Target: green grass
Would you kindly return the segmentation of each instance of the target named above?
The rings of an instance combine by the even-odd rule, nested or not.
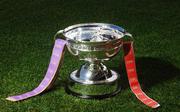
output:
[[[180,109],[180,86],[180,31],[180,1],[176,0],[125,0],[54,0],[1,0],[0,3],[0,112],[106,112],[142,112],[146,111],[173,112],[178,112]],[[70,25],[85,22],[101,22],[110,23],[122,26],[135,36],[135,47],[137,66],[137,70],[139,75],[139,79],[143,89],[149,96],[157,100],[162,106],[158,109],[151,109],[139,102],[131,92],[129,88],[124,67],[123,65],[119,70],[119,62],[122,62],[122,56],[120,55],[116,57],[110,62],[105,63],[107,66],[116,70],[121,73],[123,90],[116,96],[108,99],[100,100],[86,100],[77,98],[66,94],[62,86],[62,81],[65,81],[71,71],[79,67],[83,62],[74,59],[72,60],[73,57],[66,51],[64,63],[57,81],[54,88],[50,91],[46,93],[24,101],[13,103],[15,102],[6,101],[5,98],[10,95],[14,95],[28,91],[36,87],[42,79],[48,65],[53,43],[54,43],[53,36],[55,32]]]

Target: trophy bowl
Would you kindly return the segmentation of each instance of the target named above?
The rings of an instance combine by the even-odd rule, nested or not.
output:
[[[69,52],[73,55],[77,57],[81,60],[84,60],[86,63],[81,66],[80,69],[76,70],[71,73],[69,78],[69,82],[66,88],[66,92],[79,97],[84,98],[99,98],[97,99],[105,98],[116,95],[120,90],[120,83],[119,79],[120,75],[116,72],[112,70],[111,70],[104,65],[103,62],[110,59],[116,55],[119,51],[122,45],[124,36],[132,36],[128,33],[122,28],[118,26],[110,24],[100,23],[86,23],[84,24],[79,24],[70,26],[58,32],[61,34],[61,38],[64,38],[67,42],[67,48]]]

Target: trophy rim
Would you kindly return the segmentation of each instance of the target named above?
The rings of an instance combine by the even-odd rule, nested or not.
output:
[[[120,40],[125,36],[126,32],[127,31],[123,28],[119,26],[113,24],[105,23],[82,23],[80,24],[75,24],[65,28],[62,33],[64,35],[65,39],[76,43],[80,43],[91,44],[102,44],[107,43],[114,42],[118,40]],[[94,42],[90,41],[81,41],[70,38],[65,35],[66,33],[74,29],[76,29],[86,27],[93,27],[93,26],[95,27],[108,28],[117,33],[121,33],[123,35],[121,36],[120,36],[117,38],[111,40],[101,41],[92,41]]]
[[[119,31],[124,32],[126,32],[124,31],[126,30],[121,27],[113,24],[105,23],[79,23],[81,24],[76,24],[69,26],[64,29],[64,32],[66,32],[72,29],[85,26],[92,26],[90,25],[95,26],[103,26],[101,27],[105,26],[103,27],[109,26],[107,27],[112,28]]]

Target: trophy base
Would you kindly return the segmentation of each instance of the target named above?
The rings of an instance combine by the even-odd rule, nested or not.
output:
[[[66,91],[67,93],[81,98],[90,99],[99,99],[108,98],[114,96],[121,91],[119,79],[119,74],[112,70],[107,69],[105,65],[102,64],[98,65],[86,64],[82,66],[80,70],[76,70],[71,73],[69,79],[69,83],[66,87]],[[99,67],[100,65],[100,69],[97,69],[97,65]],[[93,65],[93,70],[89,68],[92,68]]]

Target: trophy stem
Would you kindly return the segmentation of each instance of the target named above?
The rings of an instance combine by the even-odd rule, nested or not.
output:
[[[110,97],[115,95],[120,91],[119,76],[115,71],[111,70],[109,70],[106,66],[101,63],[101,61],[91,61],[93,62],[88,62],[82,65],[80,69],[78,70],[73,71],[70,75],[69,82],[70,82],[68,86],[66,88],[66,92],[73,95],[83,98],[94,98],[98,99]]]

